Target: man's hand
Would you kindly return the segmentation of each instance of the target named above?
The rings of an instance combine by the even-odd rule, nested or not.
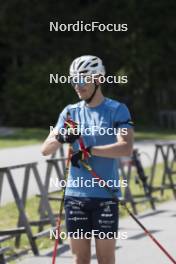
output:
[[[79,140],[80,134],[76,135],[78,134],[75,134],[71,133],[71,134],[67,132],[65,135],[60,134],[56,135],[56,139],[61,143],[69,143],[73,144],[78,138]]]
[[[45,140],[43,144],[42,145],[41,151],[44,156],[45,156],[55,153],[58,148],[61,147],[61,143],[60,143],[56,140],[56,136],[58,132],[53,130],[54,131],[51,131],[47,138]]]
[[[79,164],[77,163],[80,161],[82,161],[90,157],[91,157],[91,147],[86,148],[83,152],[83,150],[79,150],[79,151],[73,153],[71,160],[72,165],[75,167],[80,168]]]
[[[59,133],[58,134],[57,136],[56,134],[56,140],[57,138],[58,142],[63,143],[69,143],[73,144],[78,138],[79,140],[80,135],[81,135],[79,131],[78,123],[77,123],[70,119],[67,119],[64,124],[65,131],[64,135]]]

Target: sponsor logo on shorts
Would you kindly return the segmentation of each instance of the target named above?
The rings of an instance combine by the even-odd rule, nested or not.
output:
[[[113,216],[112,212],[111,214],[102,213],[101,216],[104,217],[112,217]]]
[[[72,211],[72,210],[69,212],[71,216],[72,215],[74,214],[77,215],[85,215],[85,213],[81,211]]]
[[[98,220],[98,223],[101,224],[111,224],[115,223],[115,220],[100,220],[102,219]]]
[[[108,213],[112,212],[111,211],[109,204],[108,206],[105,207],[107,208],[104,208],[104,212]]]
[[[100,207],[110,205],[115,205],[117,203],[113,201],[105,201],[107,202],[102,202],[100,203]]]
[[[75,222],[79,220],[80,220],[84,221],[88,219],[87,217],[71,217],[73,218],[68,218],[69,221],[75,221]]]

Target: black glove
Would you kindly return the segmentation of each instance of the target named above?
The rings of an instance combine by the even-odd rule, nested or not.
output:
[[[56,139],[61,143],[69,143],[73,144],[80,136],[80,134],[77,135],[77,134],[68,133],[68,132],[64,135],[60,134],[56,135]]]
[[[80,132],[78,133],[79,130],[78,123],[77,123],[70,119],[66,119],[64,123],[65,131],[64,135],[63,135],[59,133],[56,137],[57,140],[61,143],[69,143],[73,144],[78,138],[79,140],[79,138],[81,134]],[[68,112],[67,114],[69,114]],[[72,131],[71,129],[72,127]]]
[[[89,147],[85,149],[85,153],[86,152],[85,154],[84,151],[80,150],[78,151],[73,153],[72,155],[71,162],[74,167],[76,167],[80,168],[79,164],[77,163],[80,161],[82,161],[90,157],[91,157],[91,147]],[[86,154],[86,156],[84,155]]]

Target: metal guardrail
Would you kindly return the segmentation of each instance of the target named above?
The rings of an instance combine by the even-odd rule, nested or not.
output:
[[[173,175],[176,174],[176,171],[174,171],[174,164],[176,161],[176,142],[170,142],[168,143],[159,143],[155,144],[155,152],[154,156],[153,165],[151,169],[151,173],[150,186],[151,192],[160,191],[161,191],[161,195],[163,195],[165,189],[171,189],[173,193],[174,198],[176,199],[176,185],[174,182],[174,180]],[[159,154],[161,155],[163,162],[163,172],[160,185],[158,186],[155,185],[156,169],[157,162]]]
[[[46,210],[48,214],[48,217],[52,226],[55,226],[55,218],[52,212],[51,207],[48,200],[47,193],[42,183],[37,167],[37,162],[33,162],[31,163],[27,163],[13,166],[5,167],[1,167],[0,169],[1,187],[2,190],[2,186],[4,177],[7,177],[8,182],[14,198],[16,206],[19,212],[19,217],[17,227],[13,230],[13,234],[11,229],[7,229],[3,231],[0,232],[0,236],[3,235],[15,235],[16,237],[16,246],[18,247],[20,243],[20,239],[21,233],[25,233],[28,237],[29,243],[34,254],[34,255],[38,255],[39,251],[35,240],[37,235],[35,233],[35,237],[32,231],[31,225],[25,210],[26,201],[27,197],[27,192],[29,184],[29,179],[31,176],[31,172],[35,178],[41,195],[42,195],[42,199]],[[24,168],[24,178],[22,191],[22,195],[20,195],[15,182],[14,179],[15,175],[13,175],[14,170],[20,169]]]

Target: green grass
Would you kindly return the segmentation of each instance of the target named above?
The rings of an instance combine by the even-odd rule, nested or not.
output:
[[[135,128],[135,140],[139,141],[140,140],[176,140],[176,133],[174,133],[174,130],[167,129],[163,129],[156,127],[148,127],[144,126],[146,127],[139,127]]]
[[[0,148],[19,147],[21,146],[32,145],[40,143],[46,138],[49,133],[49,130],[37,128],[16,128],[15,130],[14,128],[14,132],[12,135],[2,136],[0,138]]]
[[[4,136],[0,136],[0,148],[18,147],[23,146],[32,145],[42,143],[49,133],[49,130],[37,128],[18,128],[14,129],[14,133],[11,135]],[[168,129],[163,130],[158,128],[140,127],[135,129],[135,139],[136,141],[143,140],[176,140],[176,132],[175,134],[173,130],[166,130]]]
[[[0,216],[1,214],[0,223],[0,230],[7,228],[12,228],[17,225],[18,217],[18,211],[14,203],[8,203],[8,204],[0,208]],[[28,199],[26,205],[26,210],[28,219],[33,220],[39,220],[38,208],[40,199],[36,197],[31,197],[33,198]],[[171,190],[165,190],[163,198],[160,193],[161,192],[157,192],[152,195],[158,199],[156,206],[160,203],[173,199],[173,194]],[[49,237],[45,237],[37,240],[37,244],[40,250],[47,249],[53,247],[54,241],[49,239]],[[133,171],[131,181],[130,187],[133,194],[139,194],[143,193],[142,189],[140,185],[136,185],[133,179],[137,172]],[[154,182],[155,186],[161,185],[161,179],[163,168],[163,164],[158,164],[156,170],[156,177]],[[29,243],[26,235],[23,234],[21,237],[21,241],[20,250],[30,248]],[[146,203],[137,205],[138,212],[143,212],[150,207],[149,201]],[[51,204],[53,212],[58,212],[59,208],[58,202],[52,201]],[[10,240],[2,243],[3,246],[9,246],[14,247],[14,239]],[[127,217],[127,212],[120,206],[120,217]],[[20,251],[18,249],[15,249],[7,254],[11,255]],[[145,168],[146,175],[150,175],[150,168]],[[38,229],[37,227],[32,227],[33,233],[37,233]],[[51,226],[45,226],[46,230]],[[176,170],[176,165],[175,168]],[[130,208],[130,203],[129,206]]]

